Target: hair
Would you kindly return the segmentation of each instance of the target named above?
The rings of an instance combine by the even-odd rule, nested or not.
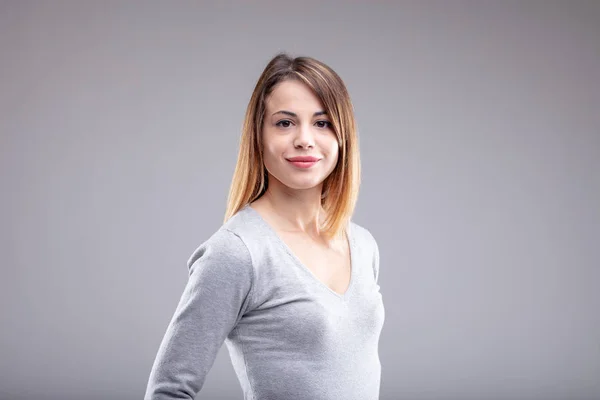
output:
[[[246,205],[261,197],[268,189],[268,175],[263,161],[262,140],[262,132],[265,110],[265,101],[277,84],[287,80],[295,80],[305,83],[321,101],[329,117],[339,145],[339,154],[337,164],[329,176],[324,180],[321,201],[326,216],[322,225],[322,234],[328,239],[338,236],[347,225],[353,213],[357,201],[360,183],[360,160],[357,128],[352,103],[345,84],[335,71],[321,61],[305,56],[293,58],[282,51],[271,59],[260,76],[248,104],[242,128],[238,157],[229,192],[225,216],[225,222]]]

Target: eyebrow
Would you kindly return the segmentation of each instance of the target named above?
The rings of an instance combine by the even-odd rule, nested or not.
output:
[[[275,115],[279,113],[291,116],[292,117],[298,117],[297,114],[290,111],[283,110],[279,110],[271,115]],[[325,111],[318,111],[313,114],[313,117],[316,117],[322,115],[327,115],[327,112]]]

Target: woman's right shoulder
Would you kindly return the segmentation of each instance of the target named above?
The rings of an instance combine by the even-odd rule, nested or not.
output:
[[[252,258],[247,241],[252,241],[253,224],[251,218],[248,218],[245,208],[235,214],[207,239],[197,247],[189,258],[187,264],[190,269],[195,262],[201,258],[205,258],[209,257],[219,261],[227,261],[230,263],[252,265]]]

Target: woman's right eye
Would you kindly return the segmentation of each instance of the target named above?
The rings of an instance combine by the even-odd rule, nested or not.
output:
[[[291,124],[291,121],[287,120],[282,120],[278,122],[274,125],[286,128],[289,127],[289,124]],[[286,124],[288,125],[284,125],[285,124]]]

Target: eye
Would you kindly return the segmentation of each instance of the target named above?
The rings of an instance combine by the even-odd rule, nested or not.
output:
[[[287,120],[282,120],[278,122],[275,125],[280,127],[287,128],[289,127],[289,124],[291,124],[291,121]]]
[[[319,120],[321,121],[317,121],[317,123],[316,123],[319,128],[329,128],[331,127],[331,123],[329,121],[323,120]]]

